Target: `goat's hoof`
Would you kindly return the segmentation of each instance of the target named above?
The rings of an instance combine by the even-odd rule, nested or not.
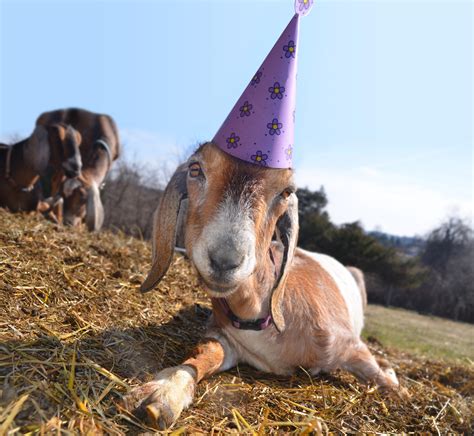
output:
[[[395,400],[408,400],[412,397],[411,396],[408,390],[404,387],[397,384],[396,386],[392,385],[383,386],[379,386],[378,391],[383,395],[387,397],[391,398]]]
[[[126,410],[132,413],[139,419],[147,422],[148,425],[153,428],[163,430],[172,425],[179,417],[183,409],[187,407],[191,404],[194,392],[194,379],[190,369],[184,366],[180,366],[166,369],[160,372],[155,380],[133,389],[130,393],[123,398],[122,405]]]
[[[150,427],[156,429],[163,430],[169,427],[179,416],[182,410],[177,403],[172,403],[163,390],[163,386],[158,381],[154,381],[145,384],[134,389],[122,399],[121,405],[128,411],[141,421],[145,422]]]

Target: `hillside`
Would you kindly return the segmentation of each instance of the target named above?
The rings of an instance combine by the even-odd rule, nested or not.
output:
[[[413,236],[413,237],[393,235],[379,231],[372,231],[367,233],[373,237],[386,246],[395,248],[401,252],[408,256],[416,256],[420,254],[423,249],[425,245],[426,241],[420,237]]]
[[[150,253],[148,243],[122,235],[105,232],[96,235],[58,227],[35,216],[12,215],[0,209],[0,390],[0,434],[43,433],[137,434],[150,431],[131,416],[124,415],[115,405],[123,393],[162,368],[179,363],[190,347],[201,336],[209,310],[208,300],[198,286],[190,265],[179,256],[157,291],[142,296],[137,289],[147,269]],[[290,378],[272,376],[241,366],[202,382],[197,391],[195,404],[183,414],[173,428],[176,432],[224,432],[237,431],[251,434],[285,432],[390,432],[471,433],[473,424],[474,370],[468,342],[457,343],[456,323],[437,329],[431,336],[447,343],[448,356],[435,354],[436,343],[419,350],[407,341],[397,339],[397,334],[403,330],[409,339],[417,329],[420,342],[438,321],[407,312],[370,307],[366,333],[374,353],[383,354],[393,363],[403,385],[409,391],[409,398],[383,394],[358,382],[349,374],[342,372],[312,378],[303,371]],[[469,335],[473,327],[459,324],[459,335]],[[456,355],[449,356],[449,343],[456,349]]]

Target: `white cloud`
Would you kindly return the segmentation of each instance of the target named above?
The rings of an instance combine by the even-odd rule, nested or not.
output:
[[[473,217],[473,205],[472,198],[460,197],[453,193],[449,196],[419,183],[415,184],[409,182],[394,174],[367,167],[361,167],[347,172],[328,168],[314,168],[310,169],[302,168],[296,172],[296,179],[299,186],[307,186],[315,190],[324,184],[329,200],[328,210],[333,221],[339,224],[346,222],[361,221],[368,231],[378,227],[387,232],[402,235],[424,234],[436,226],[448,215],[455,212],[464,217]]]

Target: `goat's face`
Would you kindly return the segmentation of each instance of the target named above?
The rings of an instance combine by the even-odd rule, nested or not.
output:
[[[64,215],[63,220],[65,225],[78,226],[85,220],[89,230],[96,231],[100,229],[103,223],[104,215],[103,207],[101,202],[99,189],[94,182],[89,182],[81,177],[77,179],[66,179],[63,186],[64,210]]]
[[[82,161],[80,151],[80,146],[82,139],[80,133],[70,126],[61,124],[55,124],[57,125],[48,126],[52,155],[52,161],[53,165],[60,166],[68,178],[79,177],[82,167]]]
[[[64,215],[63,220],[65,225],[74,226],[79,226],[86,216],[86,210],[88,191],[84,183],[78,179],[67,179],[64,183],[63,189],[64,207]]]
[[[291,169],[270,169],[243,162],[227,154],[211,143],[206,143],[186,163],[179,166],[165,189],[154,217],[153,238],[153,259],[150,271],[140,288],[143,293],[151,290],[161,281],[172,261],[180,212],[185,210],[184,201],[188,196],[185,230],[185,244],[188,254],[195,265],[211,296],[225,297],[243,287],[251,290],[263,284],[258,282],[269,272],[268,258],[272,236],[276,233],[282,244],[281,261],[277,267],[278,273],[272,286],[270,306],[272,318],[278,331],[283,331],[285,327],[282,306],[285,285],[296,247],[298,231],[298,204]],[[258,270],[255,281],[251,277]]]
[[[218,296],[228,295],[246,283],[268,252],[278,219],[286,212],[288,205],[288,198],[295,190],[291,170],[262,168],[236,159],[223,152],[212,144],[206,144],[188,160],[187,182],[188,206],[186,229],[186,249],[211,295]]]

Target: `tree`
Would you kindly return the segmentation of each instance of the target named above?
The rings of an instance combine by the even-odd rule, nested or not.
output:
[[[472,230],[467,223],[458,217],[450,217],[447,221],[443,223],[429,234],[425,248],[422,257],[423,262],[444,276],[447,272],[447,268],[454,257],[457,257],[467,249],[472,238]]]
[[[472,322],[474,321],[474,240],[472,227],[465,221],[457,217],[450,217],[428,235],[426,247],[422,255],[422,260],[430,269],[429,277],[418,292],[418,305],[431,313],[456,319]]]
[[[298,189],[297,196],[298,196],[299,210],[300,216],[305,216],[312,213],[323,214],[324,210],[328,203],[327,195],[322,185],[318,191],[310,191],[307,187]]]
[[[310,191],[307,187],[298,191],[299,203],[300,226],[299,245],[304,248],[313,251],[321,252],[332,256],[344,264],[358,267],[371,275],[379,290],[378,295],[378,302],[390,304],[403,299],[402,295],[420,285],[423,280],[425,272],[417,259],[407,257],[394,248],[383,244],[374,237],[367,234],[359,222],[350,223],[337,226],[332,223],[325,209],[328,203],[327,197],[323,187],[318,191]],[[369,297],[378,294],[369,288]]]

